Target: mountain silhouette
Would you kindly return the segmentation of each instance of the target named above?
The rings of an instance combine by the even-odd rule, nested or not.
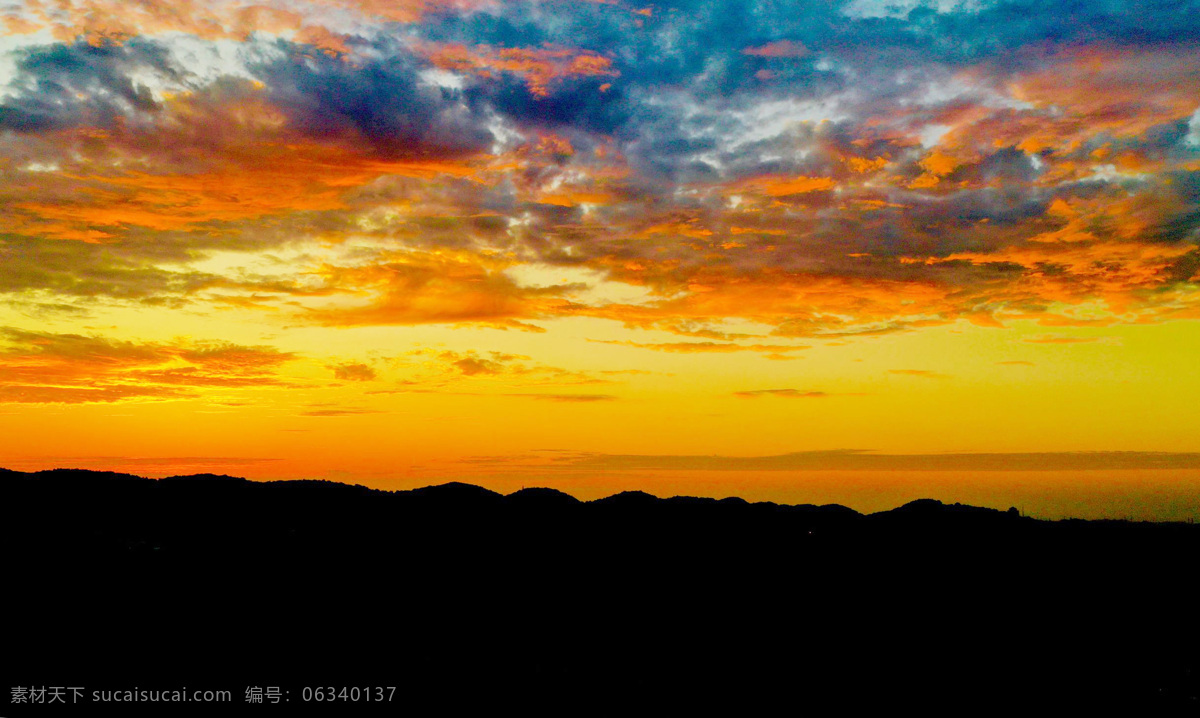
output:
[[[524,488],[506,496],[507,503],[525,508],[534,508],[548,510],[555,508],[574,507],[581,503],[578,499],[566,493],[554,489],[533,487],[535,488]]]
[[[171,476],[160,479],[160,481],[217,481],[244,482],[249,481],[242,477],[237,477],[226,475],[219,475],[207,474],[200,474],[177,476]]]
[[[478,486],[459,482],[449,483],[415,489],[408,493],[412,496],[460,507],[473,506],[488,506],[498,504],[503,498],[501,494]]]
[[[26,473],[0,472],[0,551],[9,579],[4,673],[12,685],[79,685],[100,688],[284,686],[299,710],[303,686],[396,685],[404,700],[389,706],[339,705],[336,714],[433,707],[441,712],[507,705],[527,713],[764,712],[770,707],[845,712],[902,707],[975,713],[995,710],[1128,711],[1142,716],[1194,710],[1198,696],[1194,594],[1187,588],[1200,550],[1200,527],[1177,523],[1037,520],[1008,511],[923,500],[867,516],[848,508],[625,493],[586,503],[554,489],[529,488],[506,495],[460,482],[395,493],[329,481],[254,481],[206,474],[155,480],[114,473],[66,470]],[[200,707],[130,705],[123,715],[213,715]],[[32,709],[12,705],[0,715],[32,715]]]

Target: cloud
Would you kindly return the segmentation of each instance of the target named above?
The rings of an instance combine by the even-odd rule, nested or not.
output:
[[[314,409],[303,411],[299,415],[305,417],[320,417],[325,418],[387,413],[380,410],[376,410],[364,408],[344,407],[340,408],[328,408]]]
[[[1095,337],[1072,337],[1050,336],[1044,336],[1042,337],[1032,337],[1021,340],[1026,343],[1037,344],[1055,344],[1064,345],[1071,344],[1094,343],[1100,340]]]
[[[327,367],[333,370],[335,377],[340,380],[353,381],[372,381],[378,378],[376,370],[366,364],[358,363],[346,363]]]
[[[150,233],[190,232],[189,249],[228,245],[243,247],[239,223],[261,230],[254,221],[281,215],[303,216],[349,210],[352,191],[383,176],[408,177],[467,176],[474,172],[464,156],[448,157],[448,148],[422,146],[414,138],[394,138],[408,150],[387,153],[371,145],[390,141],[384,136],[349,146],[336,128],[312,128],[270,103],[260,90],[232,81],[164,103],[151,122],[110,130],[83,130],[68,132],[56,146],[46,146],[47,159],[56,169],[26,173],[33,189],[7,198],[11,213],[0,222],[0,230],[37,238],[48,237],[114,245]]]
[[[1096,322],[1147,323],[1190,317],[1199,312],[1200,156],[1193,141],[1200,60],[1194,3],[1095,4],[1066,11],[1018,0],[984,3],[900,3],[880,14],[861,3],[829,3],[800,15],[765,6],[749,14],[729,0],[697,0],[645,15],[617,5],[447,2],[265,2],[251,8],[211,2],[136,4],[60,2],[44,14],[25,7],[5,10],[12,28],[51,27],[57,41],[31,37],[7,51],[11,80],[0,100],[0,290],[14,301],[67,307],[72,297],[143,306],[275,312],[288,321],[333,327],[450,324],[543,331],[557,318],[591,317],[739,346],[727,327],[748,322],[776,337],[868,336],[968,321],[980,326],[1078,321],[1082,306]],[[285,247],[290,251],[269,276],[210,260],[222,252],[262,258]],[[589,281],[517,281],[525,270],[589,272]],[[483,363],[459,368],[486,375]]]
[[[934,379],[947,378],[947,375],[928,370],[908,369],[891,369],[887,373],[899,375]]]
[[[163,81],[179,83],[183,74],[171,63],[168,52],[158,44],[136,38],[127,43],[102,42],[95,44],[84,42],[33,47],[16,60],[16,76],[9,87],[16,90],[0,101],[0,129],[29,133],[42,132],[82,125],[112,127],[119,117],[156,111],[160,108],[148,87],[133,80],[132,75],[155,76]]]
[[[777,354],[804,350],[811,347],[803,345],[771,345],[755,344],[745,345],[728,342],[685,342],[663,343],[641,343],[632,341],[598,340],[591,340],[597,343],[625,346],[671,353],[715,353],[756,352],[772,354]]]
[[[734,396],[741,398],[755,398],[763,396],[771,396],[783,398],[824,398],[831,395],[823,391],[808,391],[786,388],[784,389],[772,389],[739,391],[734,393]]]
[[[470,105],[461,93],[420,80],[421,62],[402,47],[382,45],[383,56],[365,57],[354,63],[323,54],[311,54],[304,45],[279,44],[283,55],[250,67],[263,81],[266,101],[283,113],[292,128],[312,138],[364,141],[383,157],[426,159],[459,156],[484,150],[493,138],[478,110]]]
[[[414,253],[398,256],[390,261],[354,267],[325,266],[319,269],[327,285],[353,291],[369,290],[374,297],[368,304],[344,309],[311,311],[310,316],[320,323],[337,326],[448,323],[478,323],[524,328],[523,320],[544,317],[566,302],[560,296],[576,287],[570,286],[522,286],[504,272],[505,263],[463,252],[424,253]]]
[[[508,396],[528,398],[538,400],[562,403],[590,403],[616,401],[618,399],[616,396],[600,394],[534,394],[527,393],[523,394],[508,394]]]
[[[196,397],[196,393],[182,389],[152,385],[144,386],[118,385],[51,386],[47,385],[7,383],[7,378],[5,383],[0,385],[0,403],[27,404],[65,404],[110,403],[141,399],[154,400],[166,400]]]
[[[611,384],[616,381],[606,376],[625,372],[599,372],[572,370],[540,363],[529,356],[496,351],[481,352],[470,350],[464,352],[419,347],[406,355],[422,360],[418,368],[402,360],[408,369],[407,378],[402,383],[410,387],[403,391],[412,391],[477,395],[494,395],[489,389],[497,387],[531,389],[539,387],[561,387]],[[470,391],[459,390],[466,384],[473,385]]]
[[[6,346],[0,350],[0,401],[14,403],[106,403],[136,399],[174,399],[201,396],[198,390],[205,387],[250,388],[287,384],[276,375],[281,366],[295,359],[296,355],[265,346],[246,346],[220,342],[143,343],[92,336],[29,331],[10,327],[0,329],[0,338]]]
[[[190,345],[179,349],[178,356],[185,361],[195,364],[204,370],[230,374],[259,374],[266,370],[273,369],[296,358],[295,354],[276,350],[266,346],[245,346],[224,342],[210,342]]]
[[[21,6],[7,7],[4,19],[11,33],[26,34],[45,29],[60,41],[81,40],[93,44],[123,40],[140,35],[186,35],[209,40],[242,40],[259,35],[290,37],[312,43],[323,51],[332,54],[348,51],[351,39],[347,34],[367,23],[416,22],[425,14],[454,10],[465,12],[478,5],[488,5],[487,0],[394,0],[387,2],[372,0],[348,0],[335,5],[319,0],[264,0],[251,5],[232,4],[218,0],[157,0],[153,4],[124,2],[120,0],[91,0],[87,2],[52,0],[48,9],[35,4],[23,10]]]
[[[808,50],[803,44],[787,40],[779,40],[756,47],[749,47],[742,50],[743,54],[760,57],[777,58],[796,58],[803,57],[809,54]]]
[[[464,375],[471,376],[479,374],[496,374],[501,373],[504,369],[501,363],[475,357],[463,357],[465,358],[455,360],[453,363]]]
[[[551,85],[571,77],[617,77],[621,73],[614,69],[611,59],[593,51],[554,46],[545,46],[537,48],[495,48],[485,45],[470,47],[459,44],[429,44],[420,49],[435,66],[444,70],[471,73],[484,78],[492,78],[494,73],[512,73],[524,79],[531,95],[537,98],[549,97]]]

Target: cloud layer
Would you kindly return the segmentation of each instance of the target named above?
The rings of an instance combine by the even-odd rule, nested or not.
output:
[[[536,329],[557,318],[585,316],[692,336],[746,321],[777,337],[839,336],[911,330],[963,320],[996,327],[1021,318],[1057,325],[1083,321],[1152,322],[1197,317],[1200,144],[1196,141],[1200,27],[1190,4],[1143,2],[1054,9],[1023,3],[827,3],[802,13],[714,0],[651,5],[457,2],[232,4],[205,1],[186,13],[169,2],[78,4],[66,0],[7,10],[9,82],[0,99],[1,292],[60,304],[91,296],[114,302],[259,307],[322,326],[469,324]],[[216,251],[259,252],[304,242],[335,242],[348,250],[295,261],[266,277],[198,269]],[[538,284],[520,273],[589,270],[586,282]]]

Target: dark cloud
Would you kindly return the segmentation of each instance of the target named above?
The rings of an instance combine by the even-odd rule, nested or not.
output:
[[[264,81],[266,95],[270,102],[285,113],[294,129],[312,137],[326,139],[364,140],[386,157],[424,158],[460,155],[484,150],[492,139],[482,116],[459,91],[422,82],[419,72],[429,68],[401,47],[388,43],[379,54],[352,62],[302,46],[280,43],[282,58],[264,61],[250,68]]]
[[[612,86],[612,81],[604,77],[572,79],[562,83],[547,96],[541,97],[533,93],[526,84],[514,78],[492,85],[477,85],[468,92],[468,96],[473,102],[490,106],[522,126],[605,134],[620,134],[633,117],[635,109],[625,90],[618,86]],[[608,89],[601,91],[600,86],[610,84]]]
[[[168,51],[151,41],[136,38],[122,44],[106,41],[96,44],[85,42],[34,47],[23,52],[17,61],[17,74],[10,86],[17,91],[0,102],[0,128],[20,132],[39,132],[83,125],[110,127],[117,118],[155,112],[159,107],[148,87],[135,81],[132,76],[145,73],[176,84],[183,80],[185,73],[172,64]]]

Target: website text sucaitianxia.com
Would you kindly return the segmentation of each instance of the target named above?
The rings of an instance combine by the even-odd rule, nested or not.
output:
[[[40,704],[137,703],[235,703],[235,692],[229,690],[173,689],[93,689],[83,686],[19,686],[11,688],[10,705]],[[298,689],[284,689],[277,686],[250,686],[236,693],[242,703],[273,703],[290,702],[295,699],[304,702],[356,703],[361,702],[391,702],[396,690],[395,686],[323,686]]]

